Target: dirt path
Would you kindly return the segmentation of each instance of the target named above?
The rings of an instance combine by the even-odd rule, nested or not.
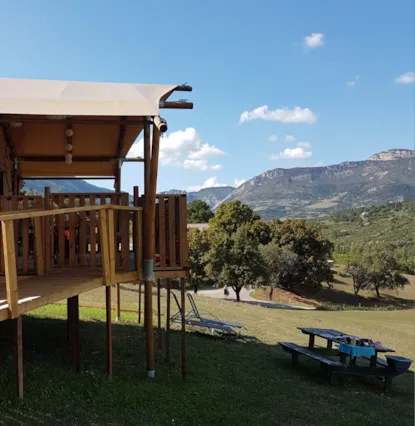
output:
[[[243,288],[240,293],[240,298],[241,302],[275,309],[303,310],[315,310],[315,307],[300,306],[280,304],[272,301],[260,300],[254,298],[250,296],[251,290]],[[219,289],[199,290],[197,294],[201,296],[215,298],[223,299],[232,301],[236,301],[236,295],[233,289],[229,288],[229,296],[225,298],[223,288]]]

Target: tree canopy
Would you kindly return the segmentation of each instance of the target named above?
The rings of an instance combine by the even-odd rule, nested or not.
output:
[[[209,233],[212,238],[217,235],[223,232],[230,236],[237,231],[239,227],[246,224],[248,232],[258,243],[267,244],[270,240],[270,230],[269,225],[261,220],[259,215],[254,213],[247,205],[243,204],[239,201],[232,201],[228,203],[221,204],[217,210],[214,217],[209,222]]]
[[[265,282],[266,270],[263,260],[258,248],[258,241],[250,231],[250,223],[245,223],[240,226],[229,236],[224,230],[218,232],[217,236],[213,239],[211,247],[207,255],[207,265],[206,269],[209,276],[217,286],[231,286],[235,292],[237,297],[237,301],[240,301],[240,291],[245,287],[256,286]]]
[[[260,251],[267,269],[267,276],[270,287],[269,299],[272,299],[273,292],[275,287],[290,288],[297,284],[298,284],[298,274],[300,263],[298,255],[291,251],[285,248],[281,248],[277,243],[273,242],[271,244],[260,246]]]
[[[206,254],[209,249],[209,243],[206,231],[201,231],[195,228],[190,228],[188,231],[188,248],[189,270],[189,274],[190,280],[194,287],[196,293],[199,285],[203,282],[207,280],[206,269],[205,271],[206,263]]]
[[[298,269],[295,279],[292,283],[292,287],[308,286],[315,287],[320,286],[323,281],[331,281],[333,277],[333,273],[328,262],[333,250],[333,244],[327,239],[323,235],[318,229],[306,223],[305,220],[296,220],[288,219],[284,221],[275,220],[271,224],[271,237],[276,247],[283,248],[290,251],[298,256]]]
[[[206,223],[214,216],[210,208],[207,203],[201,200],[193,200],[187,207],[187,219],[188,223]]]

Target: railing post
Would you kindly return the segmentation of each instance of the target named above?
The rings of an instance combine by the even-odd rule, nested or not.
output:
[[[109,264],[110,272],[109,270],[110,276],[111,284],[114,284],[115,276],[115,247],[114,224],[114,211],[112,208],[108,208],[107,213],[107,225],[108,247],[108,254]]]
[[[107,210],[103,209],[99,212],[100,218],[100,247],[101,259],[103,274],[104,285],[106,286],[111,285],[111,272],[109,256],[108,237],[108,229]]]
[[[9,315],[11,319],[17,318],[19,316],[18,297],[18,285],[17,281],[16,258],[14,234],[14,227],[13,220],[9,220],[5,221],[2,221],[2,234],[5,270],[5,274],[7,298],[9,310]]]
[[[142,210],[136,212],[136,221],[135,237],[136,245],[135,250],[136,260],[137,276],[138,280],[142,281],[143,277],[143,235],[142,214]]]
[[[34,217],[34,247],[35,259],[36,275],[43,275],[44,273],[43,251],[42,248],[42,224],[41,217]]]
[[[51,269],[53,255],[52,246],[52,241],[54,237],[54,232],[52,232],[51,226],[54,220],[50,216],[46,216],[44,221],[45,225],[45,272],[49,272]],[[45,187],[44,192],[44,202],[45,210],[50,210],[51,206],[50,187]]]

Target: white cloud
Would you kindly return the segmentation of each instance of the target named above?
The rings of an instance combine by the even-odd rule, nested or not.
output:
[[[415,82],[415,72],[407,72],[403,74],[396,78],[395,77],[395,82],[399,84],[411,84]]]
[[[303,123],[312,124],[316,122],[317,118],[315,114],[308,108],[303,109],[297,106],[292,109],[287,108],[277,109],[272,111],[268,110],[268,106],[264,105],[253,110],[249,112],[247,111],[243,112],[240,117],[240,123],[256,119],[260,119],[279,122],[284,123]]]
[[[347,86],[351,87],[355,86],[360,77],[359,76],[355,76],[351,81],[347,81],[346,84]]]
[[[234,181],[234,186],[237,187],[241,186],[242,184],[246,182],[246,179],[239,179],[235,178]]]
[[[323,33],[312,33],[312,34],[305,37],[304,38],[304,46],[308,48],[315,48],[319,47],[323,45],[323,41],[324,35]]]
[[[291,142],[296,140],[296,138],[294,136],[290,135],[286,135],[284,139],[287,142]]]
[[[306,149],[311,147],[311,144],[308,142],[297,142],[296,145],[297,147],[304,148]]]
[[[162,166],[182,167],[187,169],[200,170],[219,170],[223,167],[218,164],[210,166],[207,159],[213,157],[222,156],[226,154],[215,146],[204,143],[194,128],[187,128],[183,131],[177,131],[165,136],[160,139],[160,146],[159,161]],[[143,157],[143,139],[141,139],[133,144],[128,154],[129,157]]]
[[[218,164],[210,166],[207,161],[207,160],[203,159],[197,160],[186,158],[183,163],[183,167],[186,169],[199,170],[199,171],[214,170],[221,170],[222,166]]]
[[[186,189],[190,192],[195,191],[195,192],[205,188],[216,187],[221,187],[228,186],[225,184],[221,184],[217,182],[217,178],[215,175],[214,177],[208,178],[202,185],[190,186]]]
[[[213,170],[219,170],[223,169],[223,166],[219,164],[218,164],[211,166],[210,169]]]
[[[212,146],[205,143],[205,144],[201,145],[196,151],[191,151],[188,156],[187,158],[190,159],[202,159],[210,157],[221,156],[226,155],[223,151],[216,147],[212,145]]]
[[[276,135],[272,135],[268,137],[268,140],[272,142],[276,142],[278,140],[278,136]]]
[[[285,159],[303,159],[308,158],[312,156],[312,152],[310,151],[305,151],[305,149],[301,147],[297,147],[292,149],[288,148],[278,154],[273,154],[268,158],[272,160]]]

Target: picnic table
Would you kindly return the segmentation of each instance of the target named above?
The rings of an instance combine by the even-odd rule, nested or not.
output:
[[[337,343],[341,343],[344,337],[348,337],[352,339],[359,340],[359,337],[331,329],[311,328],[297,327],[303,333],[309,336],[309,342],[308,346],[310,350],[315,347],[315,338],[316,336],[321,338],[327,340],[327,348],[332,349],[333,342]],[[369,357],[370,359],[370,366],[375,368],[377,364],[385,365],[378,357],[378,353],[392,353],[396,351],[392,349],[385,347],[382,345],[375,345],[374,350],[375,353]],[[340,360],[344,363],[346,360],[346,354],[340,351]],[[355,358],[351,358],[351,362],[355,362]]]
[[[385,391],[390,385],[393,378],[410,370],[398,370],[391,367],[386,360],[378,357],[378,353],[396,352],[394,350],[386,347],[378,343],[376,345],[362,346],[347,343],[347,338],[358,341],[363,339],[358,337],[332,329],[311,328],[305,327],[297,327],[301,332],[309,336],[308,347],[303,347],[291,342],[278,342],[281,347],[292,355],[292,361],[295,366],[298,362],[298,357],[301,355],[318,361],[323,368],[328,372],[330,382],[333,374],[340,375],[369,375],[373,376],[384,377],[384,385]],[[318,351],[314,351],[316,337],[327,340],[327,347]],[[358,358],[369,360],[369,366],[356,363]],[[339,361],[333,360],[333,356],[341,357]],[[333,342],[339,344],[338,348],[333,348]]]

